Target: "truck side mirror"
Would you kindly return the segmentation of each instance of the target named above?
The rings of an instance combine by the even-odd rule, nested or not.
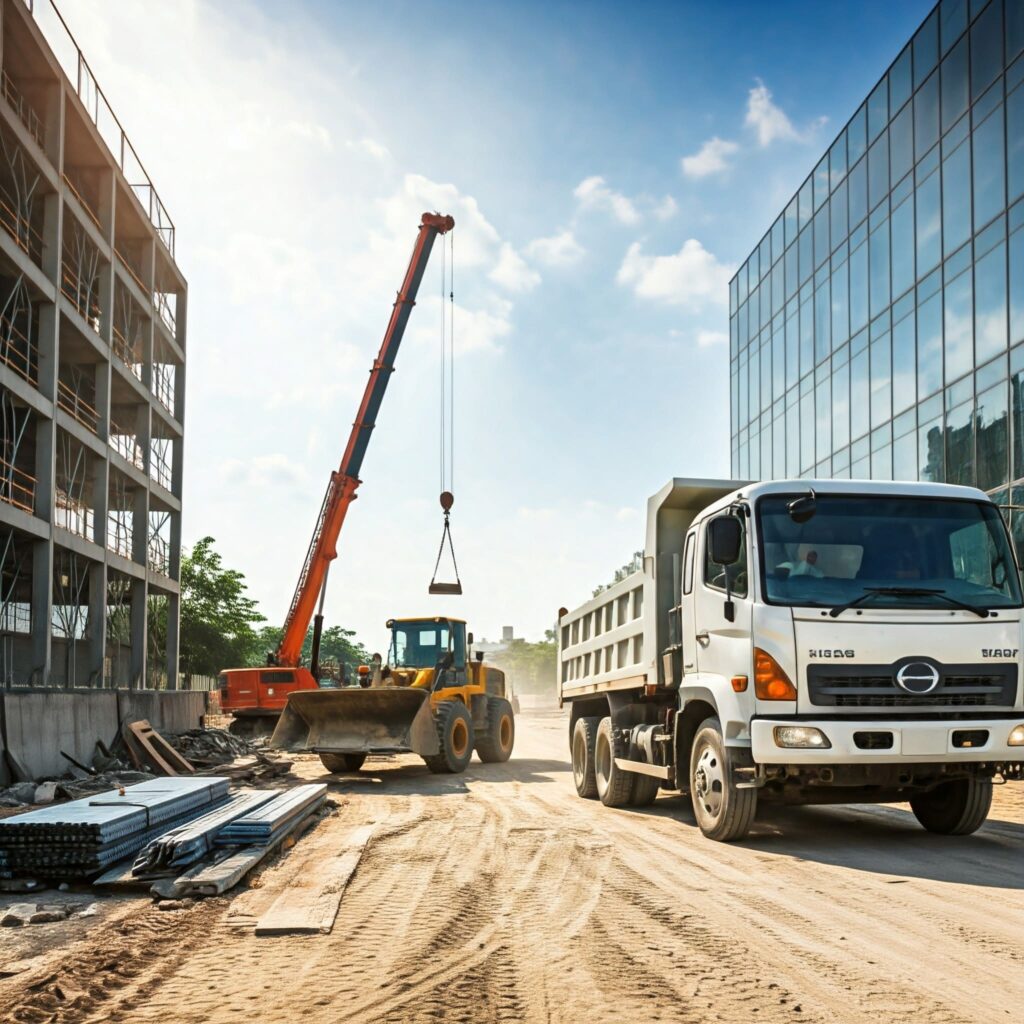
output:
[[[469,632],[467,636],[467,642],[469,646],[473,645],[474,641],[474,636],[472,632]]]
[[[742,539],[742,527],[738,518],[731,515],[723,515],[712,519],[708,525],[708,542],[711,562],[724,566],[734,565],[740,560]]]

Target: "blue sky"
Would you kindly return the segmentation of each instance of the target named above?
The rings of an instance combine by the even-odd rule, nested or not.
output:
[[[424,208],[456,216],[456,436],[453,529],[467,596],[438,602],[425,594],[440,534],[438,487],[439,263],[428,272],[364,468],[364,482],[342,539],[327,604],[328,620],[351,626],[374,646],[389,615],[446,612],[465,616],[478,636],[495,636],[506,623],[537,639],[561,605],[574,606],[642,545],[645,499],[672,475],[728,476],[727,281],[929,10],[928,3],[327,3],[62,0],[61,8],[178,226],[178,260],[190,283],[184,537],[214,536],[228,563],[244,571],[268,618],[278,622],[286,608],[329,473],[336,466]]]

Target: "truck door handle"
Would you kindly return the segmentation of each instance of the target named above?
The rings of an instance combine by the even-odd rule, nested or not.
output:
[[[698,632],[695,637],[698,643],[705,647],[710,643],[710,636],[707,630]]]

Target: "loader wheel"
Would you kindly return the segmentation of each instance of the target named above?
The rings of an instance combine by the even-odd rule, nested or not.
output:
[[[652,805],[659,794],[661,782],[658,778],[636,773],[632,773],[634,777],[632,796],[630,802],[631,806],[643,807]]]
[[[460,773],[465,770],[471,758],[473,750],[473,732],[471,716],[464,705],[457,701],[445,701],[438,704],[434,713],[435,724],[441,749],[437,755],[424,755],[424,760],[431,773]]]
[[[634,775],[621,769],[615,765],[615,758],[624,754],[615,741],[611,718],[606,716],[600,720],[595,739],[594,758],[595,779],[598,797],[606,807],[619,807],[627,805],[630,801],[633,793]]]
[[[716,717],[709,717],[700,726],[693,741],[690,760],[690,793],[697,823],[704,835],[713,840],[727,842],[741,838],[747,833],[754,820],[757,804],[757,790],[752,788],[737,789],[733,776],[730,756],[722,738],[720,720]]]
[[[366,754],[358,753],[320,753],[319,756],[325,768],[332,773],[355,772],[361,768],[366,758]]]
[[[580,797],[591,799],[597,797],[598,793],[594,766],[595,746],[597,730],[601,721],[600,717],[581,717],[575,724],[572,737],[571,750],[573,777],[577,792]]]
[[[992,780],[972,777],[945,782],[930,790],[913,797],[909,801],[913,812],[920,824],[930,832],[947,835],[968,835],[978,830],[986,819],[992,802]]]
[[[511,703],[503,698],[489,697],[487,703],[487,729],[475,737],[476,751],[481,761],[487,763],[504,762],[510,759],[514,743],[515,733],[514,715]]]

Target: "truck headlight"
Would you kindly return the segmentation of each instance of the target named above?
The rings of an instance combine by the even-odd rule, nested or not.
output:
[[[784,748],[819,749],[826,749],[831,747],[829,740],[819,728],[803,726],[775,726],[774,731],[774,738],[777,746]]]
[[[1024,724],[1019,724],[1012,729],[1009,735],[1007,742],[1009,746],[1024,746]]]

